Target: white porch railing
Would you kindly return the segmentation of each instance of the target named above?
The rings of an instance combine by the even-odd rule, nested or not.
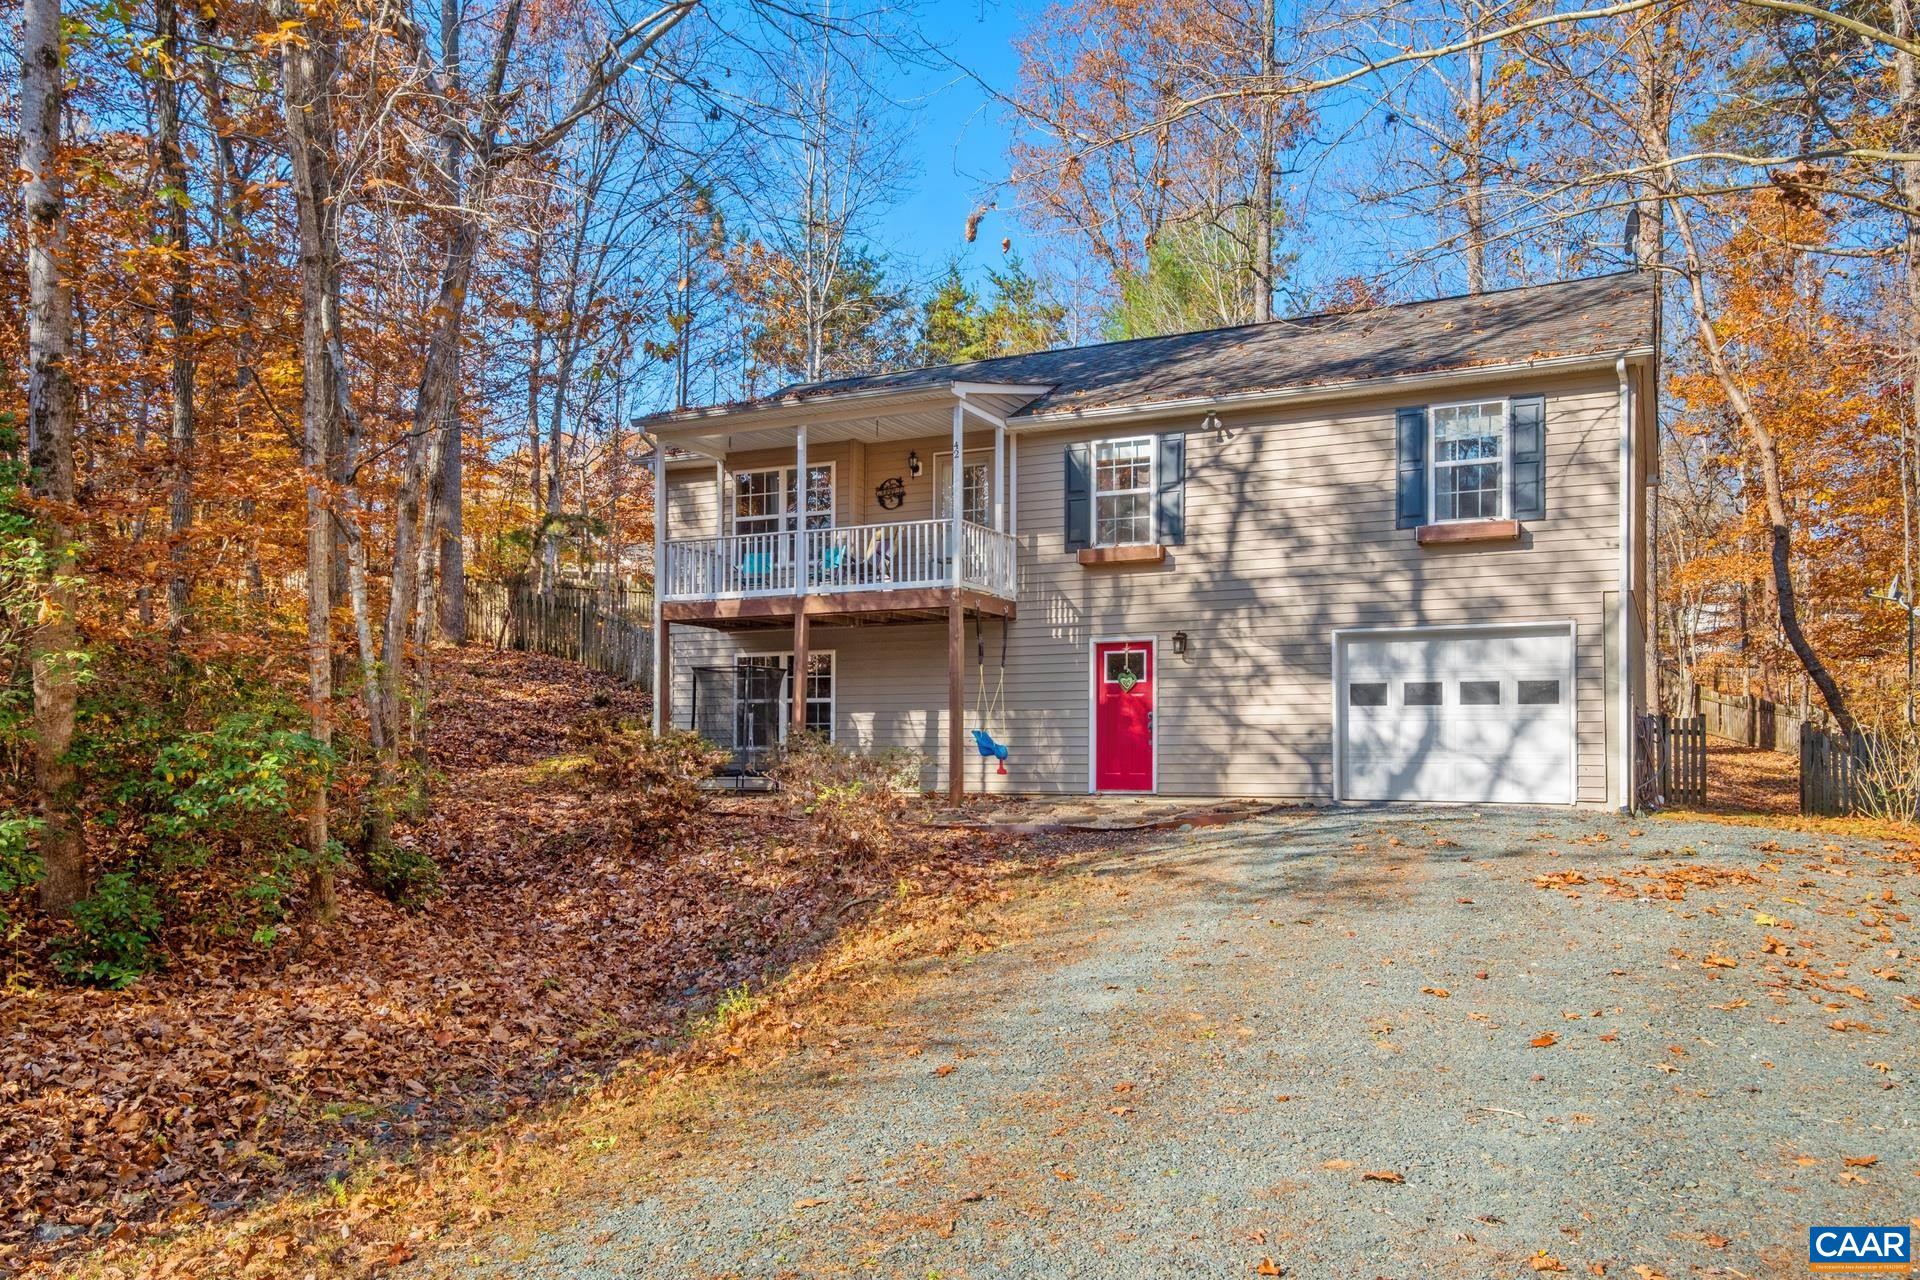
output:
[[[816,594],[961,586],[1012,599],[1016,591],[1017,555],[1014,537],[971,522],[962,525],[958,577],[951,552],[952,526],[948,520],[917,520],[807,530],[802,541],[802,557],[795,563],[796,540],[791,532],[743,534],[667,542],[662,600],[678,601],[789,595],[804,591]]]

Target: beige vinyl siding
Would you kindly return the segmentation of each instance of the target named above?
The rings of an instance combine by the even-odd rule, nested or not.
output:
[[[1006,778],[968,752],[969,787],[1014,792],[1082,793],[1090,787],[1090,651],[1095,638],[1152,637],[1159,642],[1156,694],[1158,787],[1161,792],[1333,799],[1332,647],[1334,630],[1572,621],[1575,629],[1577,797],[1582,804],[1606,804],[1608,745],[1618,716],[1606,714],[1603,683],[1607,593],[1618,589],[1619,386],[1611,373],[1510,380],[1432,394],[1226,417],[1221,432],[1192,431],[1195,418],[1016,433],[1021,589],[1007,647],[1006,711],[988,728],[1013,751]],[[1547,516],[1528,523],[1520,544],[1420,548],[1412,530],[1395,529],[1395,409],[1406,405],[1537,392],[1546,394]],[[1064,546],[1064,449],[1076,441],[1184,429],[1187,434],[1186,541],[1155,567],[1087,568]],[[813,645],[837,650],[837,737],[862,748],[904,747],[929,755],[928,785],[944,785],[945,631],[940,625],[831,627],[814,625]],[[932,514],[933,456],[948,440],[866,444],[863,520],[924,518]],[[788,631],[729,635],[676,627],[676,668],[717,660],[735,650],[785,651]],[[907,483],[906,503],[893,513],[876,509],[871,488],[894,474]],[[975,626],[969,622],[965,654],[969,728],[977,727]],[[1001,645],[998,621],[987,623],[988,684],[995,678]],[[1173,632],[1187,631],[1192,649],[1184,660],[1170,652]],[[907,478],[904,458],[911,447],[922,455],[923,476]],[[676,681],[676,711],[686,712],[684,678]]]
[[[677,465],[670,468],[667,477],[668,503],[668,537],[673,540],[716,536],[720,531],[714,467],[711,463],[703,465]]]

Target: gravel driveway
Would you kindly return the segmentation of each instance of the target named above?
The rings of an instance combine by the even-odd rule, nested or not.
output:
[[[609,1190],[534,1241],[493,1239],[460,1254],[460,1272],[520,1276],[1204,1276],[1389,1277],[1805,1275],[1807,1225],[1905,1222],[1920,1214],[1920,1051],[1919,868],[1910,849],[1753,827],[1542,812],[1449,810],[1303,813],[1179,836],[1092,864],[1064,888],[1050,928],[935,975],[885,1018],[721,1094],[649,1180]]]

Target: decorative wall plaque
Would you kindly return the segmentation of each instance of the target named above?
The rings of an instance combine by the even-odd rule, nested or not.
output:
[[[876,488],[875,497],[880,507],[887,510],[893,510],[898,508],[904,503],[905,487],[903,480],[897,476],[882,481]]]

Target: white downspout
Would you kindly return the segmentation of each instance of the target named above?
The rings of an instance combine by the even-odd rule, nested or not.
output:
[[[1620,777],[1618,803],[1623,812],[1632,811],[1635,788],[1634,767],[1635,758],[1633,705],[1630,692],[1631,661],[1629,626],[1632,613],[1632,572],[1633,550],[1632,525],[1634,456],[1632,422],[1632,390],[1625,356],[1616,360],[1620,409],[1620,517],[1619,528],[1620,557],[1617,605],[1617,678],[1619,698],[1618,722],[1620,735]]]

